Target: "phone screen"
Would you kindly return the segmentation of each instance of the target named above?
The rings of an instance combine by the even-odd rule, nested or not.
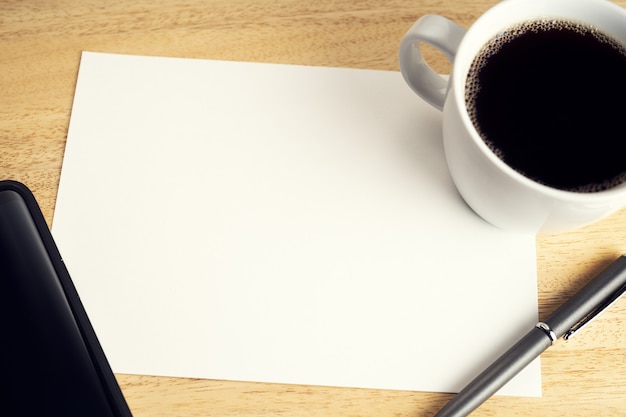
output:
[[[72,416],[109,417],[118,415],[113,406],[94,361],[47,249],[25,202],[21,195],[11,190],[1,190],[0,195],[0,316],[2,321],[1,336],[2,386],[0,406],[0,414],[15,416]]]

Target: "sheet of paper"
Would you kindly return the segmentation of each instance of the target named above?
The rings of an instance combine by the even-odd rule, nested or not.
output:
[[[413,94],[396,72],[83,53],[52,231],[114,372],[221,379],[408,390],[456,392],[538,321],[534,237],[499,231],[476,216],[462,201],[449,178],[442,149],[440,114]],[[538,360],[499,392],[506,395],[539,396],[541,392]]]

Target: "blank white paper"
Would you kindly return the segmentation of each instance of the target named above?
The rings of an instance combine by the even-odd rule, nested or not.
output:
[[[203,378],[405,390],[456,392],[537,323],[537,302],[534,236],[507,233],[488,224],[469,210],[457,193],[447,172],[441,140],[441,115],[411,92],[397,72],[84,53],[81,61],[52,232],[114,372]],[[540,367],[538,359],[499,392],[506,395],[541,396]]]

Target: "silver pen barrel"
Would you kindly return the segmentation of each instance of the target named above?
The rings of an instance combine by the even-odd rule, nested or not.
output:
[[[478,376],[461,391],[443,408],[434,417],[464,417],[473,411],[494,394],[552,344],[552,340],[543,329],[535,327],[497,360]]]
[[[559,338],[564,335],[570,336],[577,330],[592,320],[620,297],[626,290],[626,256],[621,256],[593,280],[584,287],[543,322],[539,323],[527,334],[461,391],[445,406],[434,417],[465,417],[495,393]]]

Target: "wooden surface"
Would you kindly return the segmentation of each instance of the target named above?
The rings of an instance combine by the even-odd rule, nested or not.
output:
[[[24,181],[34,192],[49,224],[52,220],[81,50],[122,53],[393,70],[398,70],[397,51],[401,37],[416,18],[427,13],[443,14],[466,27],[497,1],[475,0],[334,0],[167,0],[54,0],[0,0],[0,178]],[[135,417],[162,416],[430,416],[450,398],[449,394],[316,387],[117,375],[124,393]],[[568,342],[560,342],[542,356],[543,398],[494,397],[475,412],[476,416],[595,416],[626,415],[626,298],[617,303],[585,332]],[[626,209],[581,231],[539,237],[537,250],[540,317],[544,317],[626,249]],[[433,65],[439,72],[447,72],[448,64],[437,53],[432,53]],[[615,1],[626,8],[626,0]]]

